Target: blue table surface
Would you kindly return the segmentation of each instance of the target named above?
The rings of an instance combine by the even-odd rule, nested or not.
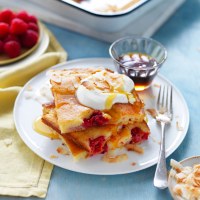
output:
[[[188,105],[190,114],[190,123],[188,132],[184,140],[177,150],[167,159],[168,168],[170,157],[179,160],[191,156],[200,154],[200,150],[198,144],[198,140],[200,140],[200,111],[199,107],[200,99],[200,0],[187,0],[176,12],[152,37],[160,42],[168,49],[168,57],[160,72],[176,86],[182,93]],[[125,200],[142,199],[147,199],[152,200],[157,199],[161,200],[171,199],[168,189],[163,190],[159,190],[154,187],[152,183],[155,170],[155,166],[154,166],[139,172],[122,175],[108,176],[99,176],[76,173],[56,167],[53,170],[46,200],[88,200],[92,199],[99,200],[112,200],[121,199]],[[109,57],[108,50],[110,44],[64,29],[48,24],[47,27],[52,31],[68,53],[70,60],[79,58],[102,57]],[[0,197],[3,200],[24,199],[15,197]],[[32,200],[39,198],[31,197],[25,199]]]

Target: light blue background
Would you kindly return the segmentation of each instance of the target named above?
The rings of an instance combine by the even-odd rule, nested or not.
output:
[[[170,157],[179,160],[191,156],[200,154],[199,142],[200,140],[200,57],[200,0],[188,0],[160,29],[153,37],[155,39],[161,42],[168,49],[168,58],[160,72],[164,76],[176,85],[185,98],[189,108],[190,114],[190,124],[187,136],[179,147],[167,160],[168,167]],[[51,179],[46,200],[88,200],[92,199],[97,200],[116,200],[120,199],[127,200],[142,200],[144,199],[153,200],[157,199],[162,200],[167,200],[171,199],[168,190],[159,190],[153,187],[152,182],[155,170],[155,165],[145,170],[135,173],[125,175],[107,176],[98,176],[81,174],[69,171],[56,167],[54,168]],[[108,50],[110,44],[60,28],[47,23],[47,26],[54,34],[69,54],[69,60],[78,58],[101,57],[109,57]],[[0,197],[0,200],[11,200],[15,199],[20,200],[25,198],[3,197]],[[39,199],[37,198],[26,198],[29,200]]]

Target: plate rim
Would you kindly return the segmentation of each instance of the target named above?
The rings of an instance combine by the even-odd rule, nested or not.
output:
[[[157,164],[157,161],[154,160],[158,158],[154,158],[149,164],[145,165],[145,167],[141,167],[141,169],[125,171],[116,173],[112,173],[108,172],[108,173],[104,172],[100,172],[98,173],[81,170],[82,169],[76,170],[70,169],[62,166],[56,163],[55,160],[42,156],[37,152],[36,147],[33,146],[35,145],[30,144],[27,138],[28,137],[23,137],[24,133],[20,133],[20,128],[18,123],[17,122],[17,105],[19,100],[20,102],[20,98],[25,89],[26,86],[30,84],[30,82],[34,81],[39,76],[46,73],[48,70],[53,69],[59,68],[61,66],[67,65],[71,65],[71,63],[88,62],[93,62],[98,60],[106,62],[109,62],[113,60],[110,58],[82,58],[80,59],[76,59],[69,61],[63,62],[53,66],[39,73],[35,76],[30,79],[23,87],[17,96],[16,100],[15,101],[13,112],[13,117],[16,129],[20,137],[27,146],[29,148],[37,155],[41,158],[50,163],[58,167],[60,167],[66,170],[67,170],[80,173],[94,175],[116,175],[127,174],[136,172],[141,171]],[[184,135],[178,141],[176,145],[171,148],[167,153],[166,151],[166,158],[172,154],[181,144],[185,138],[187,134],[189,126],[190,120],[190,116],[188,107],[185,99],[181,92],[180,92],[174,84],[162,75],[158,74],[157,76],[169,84],[171,84],[183,101],[182,102],[185,108],[186,113],[186,119],[185,130],[182,134]]]

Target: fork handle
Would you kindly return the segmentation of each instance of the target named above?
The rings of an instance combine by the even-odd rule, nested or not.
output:
[[[164,122],[160,122],[161,124],[161,140],[159,156],[155,174],[154,179],[154,186],[160,189],[163,189],[167,188],[168,185],[167,178],[168,180],[167,175],[166,161],[165,152],[165,127],[166,123]]]

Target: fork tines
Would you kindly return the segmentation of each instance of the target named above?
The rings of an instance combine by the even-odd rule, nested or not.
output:
[[[168,112],[168,114],[172,114],[173,110],[172,105],[173,94],[173,90],[171,85],[166,86],[164,85],[165,86],[160,86],[157,102],[157,108],[160,113],[164,113]]]

